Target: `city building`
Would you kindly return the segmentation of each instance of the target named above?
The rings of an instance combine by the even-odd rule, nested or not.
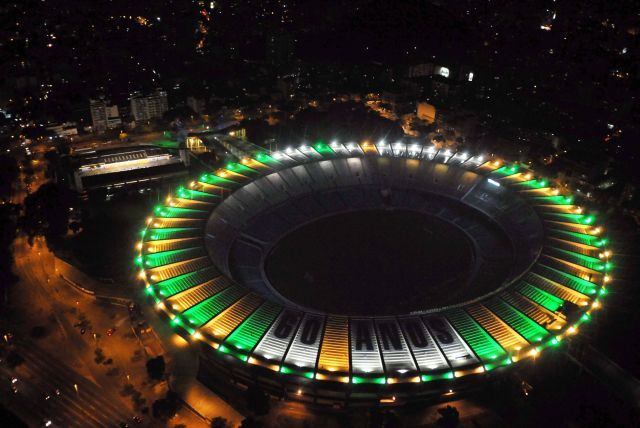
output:
[[[110,101],[102,97],[96,99],[90,99],[90,109],[94,132],[101,133],[109,129],[113,129],[121,126],[122,122],[119,113],[118,105],[111,105]]]
[[[168,105],[167,92],[159,89],[150,94],[145,96],[139,92],[132,93],[130,98],[131,106],[131,113],[136,122],[145,121],[157,118],[161,118],[166,111],[168,111]]]
[[[205,100],[197,97],[196,97],[191,96],[187,97],[186,102],[187,106],[197,114],[201,114],[204,111],[206,104]]]
[[[47,130],[52,132],[56,134],[56,136],[61,137],[70,137],[78,135],[78,130],[76,122],[66,122],[59,124],[53,124],[46,127]]]

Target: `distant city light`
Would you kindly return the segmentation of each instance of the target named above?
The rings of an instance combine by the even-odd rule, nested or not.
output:
[[[474,73],[473,72],[469,72],[468,75],[468,80],[469,82],[473,81],[474,75]]]
[[[448,78],[450,74],[450,70],[446,67],[439,67],[436,73],[446,78]]]

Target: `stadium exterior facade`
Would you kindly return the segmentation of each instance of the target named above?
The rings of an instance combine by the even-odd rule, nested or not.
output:
[[[142,233],[137,262],[148,295],[178,333],[201,349],[200,380],[209,384],[228,379],[240,386],[258,382],[273,395],[331,405],[401,404],[474,383],[482,377],[557,346],[590,318],[606,293],[611,265],[602,227],[572,199],[523,166],[506,164],[502,161],[415,144],[395,143],[338,143],[308,145],[242,159],[176,190],[153,214]],[[440,218],[463,230],[476,247],[476,275],[470,282],[473,286],[452,304],[391,316],[369,317],[324,313],[303,307],[277,292],[264,273],[264,259],[280,238],[292,230],[325,215],[382,207],[409,209]],[[511,240],[510,248],[500,248],[492,238],[490,225],[501,229]],[[509,266],[507,275],[499,278],[491,275],[501,266]]]

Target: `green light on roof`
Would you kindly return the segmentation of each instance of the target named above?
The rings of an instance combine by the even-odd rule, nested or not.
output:
[[[602,297],[603,296],[607,294],[607,291],[604,287],[600,289],[599,293]]]
[[[268,156],[264,153],[261,152],[256,155],[256,159],[259,161],[262,161],[268,159]]]
[[[182,325],[182,322],[179,317],[174,317],[171,321],[172,324],[177,325]]]
[[[454,377],[455,377],[453,372],[449,372],[444,375],[445,380],[446,379],[454,379]]]
[[[492,359],[496,359],[497,357],[497,355],[493,354],[495,355],[491,355],[490,358]]]
[[[553,337],[549,342],[550,346],[558,346],[560,344],[561,340],[559,337]]]
[[[283,365],[283,366],[280,367],[280,372],[286,374],[292,374],[293,372],[292,370],[287,367]]]
[[[593,216],[588,216],[584,218],[583,221],[584,224],[592,224],[595,219],[595,217]]]
[[[434,377],[430,375],[422,375],[421,377],[421,381],[424,382],[428,382],[434,380]]]
[[[140,235],[143,237],[144,237],[147,231],[147,229],[143,229],[140,231]]]
[[[150,295],[153,295],[154,293],[153,287],[146,287],[145,290],[146,293]]]
[[[574,200],[573,196],[568,196],[566,197],[565,198],[565,203],[568,204],[572,204]]]
[[[581,316],[581,320],[584,322],[588,322],[590,319],[591,318],[589,314],[586,313]]]
[[[219,351],[223,353],[228,353],[230,352],[229,349],[227,349],[224,345],[220,345],[218,348],[218,352]]]
[[[387,383],[387,379],[385,377],[382,377],[378,378],[374,378],[372,382],[376,384],[385,384]]]
[[[141,265],[143,260],[142,257],[143,256],[139,256],[135,258],[135,263],[138,267],[139,266]]]
[[[503,360],[501,364],[504,365],[511,365],[512,363],[512,362],[511,358],[506,358],[508,359]]]
[[[547,186],[548,185],[547,181],[543,180],[539,180],[541,181],[537,181],[539,182],[537,183],[540,188],[543,188]]]
[[[307,378],[312,379],[314,378],[315,374],[314,372],[306,372],[302,375]]]
[[[352,377],[351,379],[351,383],[355,384],[359,384],[364,382],[364,379],[360,377]]]

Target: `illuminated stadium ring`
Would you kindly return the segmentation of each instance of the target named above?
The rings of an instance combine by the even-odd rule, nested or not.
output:
[[[602,227],[595,224],[595,217],[574,204],[573,200],[523,166],[411,143],[340,143],[307,145],[269,154],[264,153],[232,163],[179,189],[155,210],[142,233],[137,262],[147,291],[159,310],[167,314],[177,333],[214,351],[218,358],[262,368],[302,388],[313,380],[330,384],[384,385],[388,391],[399,385],[443,382],[496,369],[536,355],[546,348],[558,346],[565,336],[575,334],[582,323],[587,322],[605,294],[611,265]],[[464,297],[437,307],[425,304],[423,310],[376,316],[325,313],[295,303],[272,287],[264,272],[265,256],[286,233],[323,215],[387,206],[407,208],[449,221],[469,236],[476,246],[478,273]],[[510,238],[512,247],[504,255],[483,232],[485,222],[492,222]],[[492,260],[512,267],[488,289]],[[347,192],[360,188],[364,197],[341,197],[342,205],[329,202],[328,192]],[[478,213],[482,219],[471,223],[460,210]],[[325,205],[314,208],[320,199]]]

